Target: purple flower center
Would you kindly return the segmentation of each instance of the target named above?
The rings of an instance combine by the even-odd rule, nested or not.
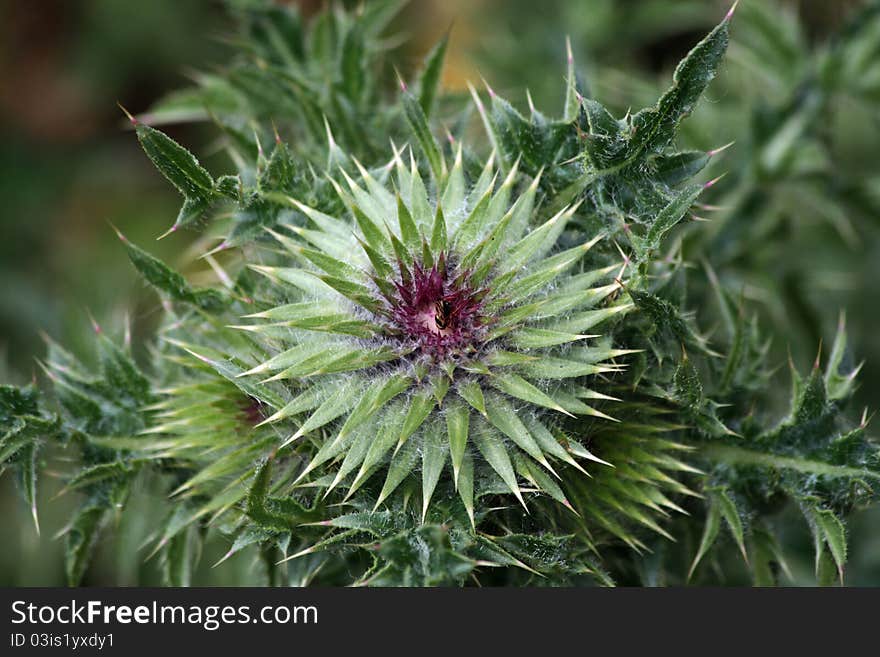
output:
[[[436,360],[441,360],[453,354],[471,352],[477,347],[484,332],[485,321],[482,315],[481,291],[474,289],[469,282],[469,271],[454,273],[447,266],[445,258],[442,254],[437,263],[428,268],[419,263],[414,263],[411,269],[401,266],[401,280],[393,282],[398,295],[389,298],[391,323],[396,330],[402,334],[405,340],[414,342],[421,351]]]
[[[239,401],[239,407],[241,410],[240,417],[245,425],[249,428],[258,424],[265,419],[261,402],[252,397],[248,397]]]

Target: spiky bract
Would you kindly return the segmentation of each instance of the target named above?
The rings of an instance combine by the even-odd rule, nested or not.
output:
[[[361,167],[359,182],[346,175],[346,188],[337,188],[353,217],[332,217],[291,198],[287,201],[305,221],[286,223],[270,231],[275,246],[264,257],[276,264],[252,266],[267,278],[254,299],[266,309],[248,315],[263,322],[236,326],[252,340],[251,353],[266,355],[240,375],[260,385],[278,383],[290,399],[263,422],[290,432],[282,445],[305,438],[320,446],[296,480],[332,472],[326,492],[345,483],[351,496],[375,471],[383,471],[386,482],[375,501],[377,506],[395,491],[415,454],[422,459],[422,509],[424,515],[443,468],[449,466],[465,507],[472,515],[474,490],[472,454],[487,461],[510,491],[523,501],[513,464],[523,458],[545,476],[558,477],[554,463],[577,464],[591,453],[560,429],[558,418],[580,416],[606,417],[587,402],[606,398],[599,376],[620,370],[615,360],[627,353],[588,333],[606,319],[624,313],[631,305],[614,299],[621,285],[612,278],[619,265],[590,268],[584,260],[601,235],[564,250],[556,242],[576,208],[565,207],[533,229],[537,177],[517,195],[515,166],[500,183],[491,159],[475,184],[467,185],[460,156],[431,196],[414,161],[407,167],[400,153],[377,177]]]

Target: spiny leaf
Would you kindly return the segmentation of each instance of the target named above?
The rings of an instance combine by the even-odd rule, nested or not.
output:
[[[438,208],[444,208],[446,212],[453,213],[459,212],[464,204],[465,196],[465,182],[463,168],[462,148],[459,143],[455,156],[453,166],[447,178],[445,187]],[[436,250],[441,250],[445,249],[445,244],[442,248],[437,246],[432,238],[432,247]],[[444,225],[443,230],[446,230]]]
[[[32,442],[22,448],[17,459],[19,463],[21,486],[25,500],[29,507],[37,534],[40,534],[40,528],[37,511],[36,497],[37,491],[37,462],[39,450],[36,443]]]
[[[445,251],[448,240],[446,222],[442,207],[438,203],[433,225],[430,245],[433,252],[438,253]]]
[[[514,461],[516,470],[521,476],[530,481],[542,492],[548,495],[560,503],[570,508],[570,505],[563,491],[557,483],[542,469],[531,460],[516,453]]]
[[[423,523],[431,498],[435,489],[447,457],[448,447],[443,440],[443,433],[438,425],[430,425],[424,433],[422,449],[422,519]]]
[[[65,568],[68,584],[73,587],[80,583],[84,575],[102,523],[108,510],[104,507],[93,505],[87,505],[77,511],[72,522],[66,530],[65,553]]]
[[[650,157],[648,161],[653,168],[657,177],[670,187],[674,187],[692,178],[697,174],[707,165],[711,158],[710,154],[702,151],[682,151],[677,153],[667,154],[660,154]]]
[[[350,27],[344,38],[340,63],[343,87],[347,96],[355,103],[359,102],[366,84],[365,55],[365,40],[360,26],[356,23]]]
[[[721,514],[724,518],[737,544],[744,559],[748,564],[748,558],[744,540],[744,531],[741,518],[733,501],[725,490],[719,489],[711,493],[712,503],[718,505]]]
[[[460,471],[465,453],[469,431],[469,410],[467,406],[461,403],[453,403],[446,408],[446,421],[449,447],[453,469],[455,486],[458,486]]]
[[[372,468],[378,463],[397,442],[405,421],[406,412],[401,404],[396,403],[385,411],[379,426],[379,429],[375,438],[371,443],[359,470],[345,498],[350,497],[368,477]]]
[[[416,441],[409,441],[403,443],[401,447],[397,450],[392,458],[384,484],[375,504],[374,510],[384,501],[388,498],[407,476],[411,474],[418,458],[418,453]]]
[[[443,180],[446,170],[446,166],[440,149],[431,131],[424,111],[415,95],[405,89],[401,95],[405,117],[429,164],[435,180],[439,181]]]
[[[727,15],[717,27],[689,52],[687,56],[679,63],[673,75],[673,85],[661,98],[655,106],[641,111],[632,117],[632,125],[633,135],[630,140],[627,149],[628,158],[632,159],[644,151],[663,148],[672,140],[681,120],[692,112],[698,100],[716,73],[717,68],[727,48],[731,15]]]
[[[228,302],[225,295],[214,288],[192,288],[182,276],[164,263],[129,241],[119,232],[120,238],[125,246],[130,259],[138,271],[149,283],[175,300],[191,304],[207,311],[216,311]]]
[[[679,222],[703,190],[702,185],[691,185],[680,190],[655,218],[644,237],[634,235],[630,238],[635,248],[638,260],[643,263],[660,248],[664,235]]]
[[[519,348],[526,349],[539,349],[564,344],[581,340],[591,336],[570,333],[540,328],[524,327],[510,333],[507,339]]]
[[[398,450],[405,442],[422,424],[436,405],[435,397],[429,391],[422,391],[413,395],[409,401],[407,414],[398,437]]]
[[[539,379],[560,379],[571,378],[611,371],[608,367],[599,366],[565,359],[550,357],[545,357],[538,360],[521,364],[517,368],[529,377]]]
[[[167,586],[186,587],[190,585],[192,571],[191,538],[191,532],[185,531],[173,537],[164,547],[162,555],[163,565],[163,581]]]
[[[307,433],[323,426],[345,413],[357,403],[356,386],[352,385],[344,386],[338,387],[312,414],[309,418],[282,446],[287,444]]]
[[[193,154],[163,133],[140,122],[136,122],[135,128],[137,136],[145,152],[159,170],[180,192],[185,198],[184,204],[172,228],[185,226],[199,219],[212,202],[214,195],[214,182],[212,177],[199,163]]]
[[[471,379],[459,383],[457,389],[458,394],[482,415],[485,417],[487,414],[484,397],[481,386],[477,380]]]
[[[426,117],[430,118],[440,84],[442,71],[449,40],[448,32],[432,49],[426,58],[424,68],[418,82],[418,91],[419,103]]]
[[[397,201],[397,214],[401,237],[404,244],[411,249],[416,248],[420,242],[420,236],[419,231],[409,211],[404,203],[402,198],[398,194]]]
[[[816,568],[819,569],[819,561],[822,555],[822,543],[826,544],[829,549],[840,574],[841,580],[843,576],[843,568],[847,558],[846,535],[844,525],[836,515],[829,509],[824,509],[814,506],[806,506],[805,511],[816,540]]]
[[[549,470],[555,473],[547,461],[542,451],[513,408],[503,399],[497,395],[493,395],[487,399],[487,416],[491,424],[514,442],[519,447]]]
[[[456,480],[458,493],[468,515],[471,525],[471,529],[475,530],[474,507],[474,465],[472,456],[468,453],[464,453]]]
[[[721,510],[720,505],[714,504],[709,506],[703,533],[698,550],[689,570],[688,579],[692,577],[697,566],[714,543],[717,537],[720,528]]]
[[[491,380],[493,384],[500,390],[511,396],[539,406],[571,415],[552,398],[528,381],[515,374],[509,373],[494,376]]]
[[[398,374],[388,377],[384,382],[377,382],[371,386],[351,412],[334,440],[338,441],[343,439],[347,434],[378,412],[386,403],[401,393],[409,387],[411,380],[407,375]]]
[[[482,427],[471,435],[477,447],[491,467],[501,478],[509,489],[525,508],[525,506],[507,450],[504,446],[500,435],[491,429]]]

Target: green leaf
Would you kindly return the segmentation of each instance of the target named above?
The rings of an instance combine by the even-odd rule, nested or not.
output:
[[[791,578],[789,570],[776,537],[764,527],[759,526],[753,529],[750,533],[749,553],[752,555],[751,562],[754,585],[766,587],[778,585],[775,569],[777,563],[787,575]]]
[[[819,561],[822,555],[822,545],[827,544],[836,565],[842,581],[843,577],[843,570],[847,557],[847,548],[845,527],[838,517],[831,510],[819,508],[815,506],[807,506],[804,510],[816,540],[816,569],[819,570]]]
[[[628,160],[634,158],[646,150],[659,150],[666,146],[675,136],[680,121],[692,112],[702,94],[715,75],[719,64],[727,48],[729,34],[730,14],[717,27],[689,52],[687,56],[679,63],[673,75],[673,86],[663,95],[655,106],[640,111],[632,117],[632,136],[629,141],[627,149]]]
[[[410,398],[408,406],[408,411],[398,437],[398,444],[397,449],[399,449],[407,440],[423,423],[435,406],[436,402],[432,393],[428,391],[419,391]]]
[[[832,400],[845,399],[850,396],[856,383],[853,371],[841,371],[847,351],[847,339],[845,315],[841,312],[835,337],[825,370],[824,381],[828,399]]]
[[[406,119],[429,164],[435,180],[440,181],[444,178],[446,166],[440,149],[431,131],[424,111],[417,98],[410,91],[404,91],[401,96]]]
[[[191,304],[209,312],[218,310],[229,302],[224,294],[217,290],[209,288],[193,288],[186,281],[184,277],[161,261],[129,241],[120,232],[119,236],[126,248],[129,258],[141,275],[158,290],[165,293],[173,300]]]
[[[542,357],[541,359],[533,362],[524,363],[518,366],[519,370],[531,378],[538,379],[559,379],[579,377],[605,372],[610,370],[601,366],[570,360],[552,357]]]
[[[316,301],[298,302],[274,307],[267,310],[245,316],[247,318],[256,318],[267,319],[277,322],[302,322],[317,318],[332,317],[339,315],[339,304],[333,301],[314,300]]]
[[[395,453],[392,458],[384,484],[375,504],[374,509],[378,508],[381,503],[391,495],[406,477],[413,473],[414,468],[418,459],[418,447],[415,440],[411,440],[403,443]]]
[[[352,212],[367,244],[373,248],[378,253],[383,255],[392,252],[391,244],[380,226],[381,224],[377,225],[374,221],[358,208],[354,207]]]
[[[84,575],[98,536],[99,531],[108,509],[104,507],[92,505],[87,505],[77,511],[72,522],[66,530],[65,553],[65,569],[69,586],[78,586]]]
[[[334,455],[337,450],[345,455],[334,478],[326,490],[325,495],[329,493],[350,474],[363,463],[371,445],[375,442],[376,422],[371,422],[366,425],[357,428],[354,432],[353,440],[347,441],[338,440],[331,443],[326,443],[321,449],[329,456]],[[320,459],[315,460],[320,463]]]
[[[131,474],[132,470],[132,465],[137,462],[127,461],[117,461],[96,464],[84,467],[74,476],[68,482],[65,487],[65,490],[72,490],[90,485],[110,479],[114,479],[118,477],[125,477]]]
[[[710,504],[705,524],[703,533],[698,550],[689,570],[688,579],[692,577],[697,566],[714,543],[716,539],[720,528],[721,510],[718,504]]]
[[[500,435],[494,431],[485,427],[480,427],[480,429],[473,433],[472,437],[477,447],[491,467],[501,478],[509,489],[525,508],[525,503],[521,494],[510,458]]]
[[[555,331],[562,332],[574,332],[579,334],[589,330],[605,321],[617,315],[629,312],[634,306],[631,304],[619,304],[595,310],[590,310],[578,313],[565,318],[555,319],[546,323],[543,328]]]
[[[704,400],[702,383],[696,370],[685,354],[682,360],[677,367],[673,375],[673,395],[678,402],[687,408],[697,410],[701,408]]]
[[[427,233],[428,228],[432,226],[434,215],[432,210],[428,201],[428,193],[423,181],[415,157],[410,149],[410,170],[409,174],[410,184],[410,191],[409,198],[411,205],[413,218],[423,235]]]
[[[745,545],[743,524],[735,504],[726,491],[721,489],[710,492],[711,498],[713,503],[718,505],[721,514],[725,520],[731,533],[735,540],[746,563],[748,563],[748,557]]]
[[[393,269],[386,258],[372,247],[360,240],[358,240],[374,269],[376,274],[372,279],[383,294],[393,293],[393,286],[387,282],[395,275]]]
[[[449,40],[448,32],[432,49],[427,56],[423,70],[418,82],[418,89],[419,103],[426,117],[430,118],[434,105],[435,99],[437,95],[441,80],[441,75]]]
[[[493,376],[491,381],[494,386],[503,392],[511,396],[538,406],[558,411],[567,415],[571,415],[553,399],[530,382],[515,374],[509,373]]]
[[[402,374],[397,374],[388,377],[383,381],[377,381],[372,384],[348,416],[334,440],[340,442],[347,434],[377,413],[385,404],[408,388],[411,382],[410,376]]]
[[[304,257],[335,279],[347,281],[359,281],[364,279],[362,272],[356,268],[329,255],[321,251],[306,248],[293,243],[290,248],[296,254]]]
[[[372,290],[364,285],[353,281],[349,278],[340,278],[331,276],[321,275],[317,277],[332,288],[353,302],[374,313],[380,313],[385,311],[383,304],[377,300],[375,295]]]
[[[364,37],[359,26],[356,22],[346,33],[342,48],[342,54],[340,64],[340,69],[343,89],[348,97],[352,102],[357,103],[361,97],[366,84],[365,55],[365,48]]]
[[[533,175],[552,162],[562,148],[566,139],[571,133],[571,125],[565,121],[550,121],[534,110],[528,120],[507,101],[490,90],[491,113],[483,118],[491,130],[494,144],[498,147],[507,164],[520,159],[525,172]]]
[[[660,212],[653,221],[644,237],[639,237],[631,234],[631,240],[636,251],[637,257],[640,262],[646,262],[661,246],[662,240],[666,233],[678,224],[703,190],[702,185],[690,185],[679,191],[676,195]]]
[[[185,531],[173,536],[163,548],[163,581],[165,585],[177,587],[190,587],[192,565],[191,542],[191,532]]]
[[[785,469],[805,475],[809,478],[819,476],[831,479],[868,479],[880,481],[880,472],[863,467],[855,467],[835,464],[819,460],[796,456],[786,456],[756,449],[750,449],[729,445],[714,444],[705,446],[704,454],[707,458],[720,460],[727,464],[743,465],[779,469]]]
[[[432,229],[431,241],[430,245],[432,250],[436,253],[444,252],[447,247],[448,240],[446,222],[441,204],[438,204]]]
[[[457,490],[470,520],[472,530],[475,530],[474,509],[474,466],[473,459],[469,453],[465,453],[460,466],[457,479]]]
[[[402,198],[398,194],[397,201],[397,216],[401,234],[401,238],[404,244],[411,249],[415,249],[419,246],[421,239],[418,228],[413,219]]]
[[[371,443],[359,470],[345,498],[350,497],[368,477],[372,468],[378,463],[397,442],[405,420],[405,412],[401,403],[396,403],[385,412],[380,422],[379,429],[375,438]]]
[[[247,503],[249,512],[259,511],[263,508],[264,501],[268,493],[271,482],[272,460],[268,459],[256,472],[247,497]]]
[[[315,230],[293,225],[285,225],[286,229],[300,237],[325,254],[339,261],[352,261],[353,252],[351,248],[352,244],[350,240],[342,238],[334,233],[329,233],[323,230]],[[299,254],[302,247],[300,243],[268,227],[265,230],[274,237],[289,250],[294,253]],[[327,272],[339,276],[339,271]]]
[[[539,419],[530,415],[525,415],[522,419],[531,434],[540,447],[542,451],[576,468],[586,475],[584,470],[572,457],[554,436]],[[590,459],[601,463],[605,463],[598,459],[581,447],[581,454],[585,453],[588,454]],[[576,450],[579,446],[574,443],[569,442]]]
[[[444,442],[442,429],[437,424],[431,424],[424,433],[422,449],[422,521],[423,523],[432,496],[446,461],[448,449]]]
[[[649,158],[649,165],[653,167],[656,175],[664,184],[670,187],[676,186],[690,179],[701,171],[709,163],[710,155],[702,151],[683,151],[670,154],[659,154]]]
[[[463,168],[462,147],[460,143],[457,149],[453,166],[447,179],[445,187],[438,208],[443,208],[446,213],[457,213],[462,209],[465,197],[465,181]],[[432,247],[436,250],[441,250],[445,249],[445,233],[446,229],[444,221],[443,229],[444,233],[443,242],[444,246],[439,249],[434,245],[438,243],[432,238]],[[435,223],[435,235],[438,228]]]
[[[454,481],[457,488],[458,485],[460,470],[466,450],[469,431],[469,408],[464,404],[457,402],[449,405],[446,410],[446,422],[449,446],[454,475]]]
[[[516,271],[531,260],[539,258],[555,245],[559,236],[564,229],[573,214],[571,208],[563,208],[540,226],[531,231],[516,244],[505,254],[504,263],[504,272]]]
[[[555,481],[542,469],[536,465],[533,461],[516,453],[514,460],[516,471],[524,478],[531,482],[540,491],[548,495],[560,503],[566,506],[570,506],[563,491]]]
[[[214,182],[211,176],[199,163],[195,156],[176,142],[160,131],[140,123],[135,123],[136,134],[145,152],[159,170],[178,190],[185,198],[184,204],[175,222],[174,227],[185,226],[199,219],[212,202],[214,197]]]
[[[386,225],[389,217],[393,216],[395,205],[395,200],[392,194],[369,175],[364,169],[360,168],[359,170],[370,191],[369,193],[359,186],[343,168],[339,170],[344,178],[354,198],[354,204],[347,200],[354,213],[361,212],[380,230]]]
[[[393,358],[391,352],[385,348],[367,350],[357,348],[357,346],[340,344],[329,346],[293,365],[268,380],[303,378],[341,372],[345,372],[359,370]]]
[[[519,366],[535,362],[538,356],[499,349],[494,351],[487,355],[485,359],[487,365],[495,367],[502,367]]]
[[[485,401],[481,386],[478,381],[474,379],[470,379],[459,383],[457,389],[458,394],[482,415],[485,417],[487,413],[485,405]]]
[[[516,346],[522,349],[539,349],[573,342],[581,340],[587,337],[586,335],[576,334],[539,328],[525,327],[513,331],[509,334],[507,339]]]
[[[449,376],[438,374],[430,377],[430,381],[429,384],[435,399],[438,406],[442,406],[443,401],[450,387],[450,380]]]
[[[37,461],[39,450],[37,444],[32,442],[23,447],[19,453],[18,460],[20,471],[21,486],[25,500],[29,507],[37,534],[41,532],[38,518],[36,501],[37,483]]]
[[[328,396],[301,427],[283,444],[285,445],[308,433],[325,425],[351,409],[360,399],[357,395],[357,384],[352,384],[338,386],[335,391]]]
[[[511,405],[497,395],[492,395],[487,401],[487,412],[488,418],[492,425],[513,441],[516,445],[549,470],[553,472],[542,451]]]
[[[486,214],[490,205],[492,196],[492,191],[490,186],[472,207],[468,214],[455,230],[454,241],[458,251],[463,255],[470,255],[470,250],[475,247],[472,243],[480,237],[480,227],[483,223],[483,218]],[[472,260],[476,256],[471,256]]]
[[[584,97],[582,107],[590,130],[589,135],[584,141],[584,148],[591,164],[599,170],[611,168],[620,156],[622,127],[620,122],[615,119],[605,107],[595,100]]]

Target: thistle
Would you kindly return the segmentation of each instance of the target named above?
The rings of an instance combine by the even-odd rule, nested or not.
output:
[[[575,439],[558,428],[558,419],[589,415],[612,419],[586,402],[603,398],[601,376],[621,371],[615,360],[630,351],[612,348],[587,331],[632,307],[614,299],[621,282],[611,280],[619,265],[590,268],[583,261],[601,236],[560,251],[556,242],[577,208],[567,206],[531,230],[539,177],[515,194],[516,166],[499,183],[491,158],[473,188],[466,188],[460,152],[432,204],[414,158],[407,168],[399,152],[389,166],[396,176],[383,184],[362,167],[360,183],[345,175],[346,188],[337,188],[356,220],[356,228],[343,218],[331,217],[290,197],[287,202],[309,220],[306,225],[284,224],[269,231],[280,252],[274,258],[278,266],[252,266],[270,281],[259,292],[266,309],[248,316],[270,322],[235,327],[248,332],[258,353],[273,354],[241,375],[284,384],[294,398],[265,420],[265,424],[293,423],[298,428],[282,445],[317,434],[319,449],[295,481],[328,468],[334,473],[325,494],[347,481],[347,499],[390,457],[390,465],[376,507],[400,485],[401,465],[420,453],[422,462],[422,518],[425,514],[443,468],[451,465],[455,486],[473,522],[473,452],[482,456],[522,504],[523,500],[512,462],[521,459],[557,478],[554,462],[582,468],[569,446]]]
[[[570,49],[562,118],[550,119],[531,106],[528,118],[489,88],[490,106],[472,90],[488,144],[465,139],[469,110],[450,98],[441,121],[436,108],[445,41],[431,52],[418,78],[385,98],[373,72],[387,14],[330,12],[307,30],[294,10],[250,11],[246,21],[254,61],[237,62],[224,78],[201,79],[202,102],[222,128],[235,173],[214,177],[188,150],[142,120],[130,117],[145,152],[185,198],[171,231],[209,224],[199,248],[215,284],[199,287],[119,234],[134,266],[161,295],[164,314],[145,374],[127,350],[101,335],[98,374],[52,344],[45,367],[60,403],[55,413],[34,391],[0,387],[0,415],[8,425],[2,457],[21,473],[27,498],[33,503],[39,450],[47,437],[77,451],[83,465],[67,482],[86,499],[68,529],[68,578],[78,583],[101,530],[133,493],[135,477],[143,476],[165,502],[164,517],[143,540],[161,557],[167,583],[186,584],[206,536],[227,542],[218,564],[243,551],[259,554],[269,584],[511,584],[658,581],[651,568],[675,584],[700,576],[723,526],[760,583],[783,557],[773,544],[768,500],[790,499],[801,509],[815,538],[817,574],[842,573],[847,551],[842,514],[875,496],[868,483],[879,479],[877,448],[842,413],[857,370],[848,367],[842,323],[824,370],[796,382],[790,416],[778,423],[754,412],[768,394],[767,342],[758,325],[704,266],[729,340],[708,337],[683,301],[694,268],[687,268],[675,235],[707,183],[689,182],[722,151],[677,151],[673,138],[716,72],[728,40],[732,12],[678,65],[671,86],[654,105],[619,119],[579,87]],[[435,138],[441,125],[454,126],[443,144]],[[370,116],[368,136],[354,127]],[[221,89],[229,102],[213,106]]]

